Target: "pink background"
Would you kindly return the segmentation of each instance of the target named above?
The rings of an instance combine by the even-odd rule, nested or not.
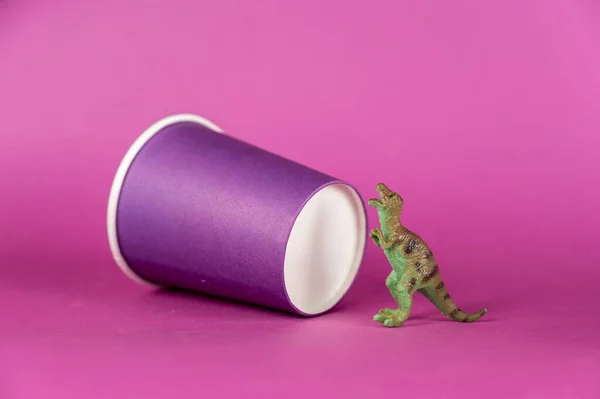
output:
[[[64,1],[0,0],[0,398],[82,398],[323,397],[600,398],[600,248],[600,156],[600,8],[593,0],[471,1],[233,1]],[[207,116],[234,136],[349,181],[368,199],[381,179],[405,197],[405,223],[432,245],[452,297],[468,312],[486,306],[490,312],[480,322],[467,325],[448,321],[420,296],[411,318],[402,329],[386,329],[370,320],[379,309],[393,304],[384,284],[389,268],[382,253],[370,243],[356,286],[333,312],[312,320],[194,295],[151,291],[127,281],[110,258],[105,229],[105,211],[110,184],[121,157],[139,133],[158,118],[183,111]],[[376,226],[375,213],[370,210],[370,227]]]

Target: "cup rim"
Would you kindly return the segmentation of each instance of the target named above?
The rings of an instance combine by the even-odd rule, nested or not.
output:
[[[176,123],[187,122],[196,123],[216,132],[220,133],[224,133],[223,129],[208,119],[198,115],[190,113],[183,113],[167,116],[155,122],[139,135],[129,148],[123,157],[116,171],[110,191],[109,195],[107,211],[107,232],[110,249],[114,260],[124,274],[132,280],[140,284],[155,287],[159,286],[143,278],[138,274],[129,266],[122,253],[120,248],[117,228],[117,214],[119,201],[122,188],[129,169],[136,157],[142,149],[154,136],[165,128]]]

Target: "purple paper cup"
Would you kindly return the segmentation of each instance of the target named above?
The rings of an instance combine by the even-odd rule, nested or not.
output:
[[[268,307],[307,316],[318,315],[334,307],[348,291],[358,272],[365,248],[367,220],[364,204],[358,192],[347,183],[229,136],[213,123],[196,115],[182,114],[167,117],[155,123],[139,136],[125,155],[117,171],[110,193],[107,216],[109,245],[116,263],[126,275],[137,282],[153,286],[179,288]]]

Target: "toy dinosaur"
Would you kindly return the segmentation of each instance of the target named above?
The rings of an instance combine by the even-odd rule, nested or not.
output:
[[[420,237],[403,226],[400,221],[400,217],[403,207],[403,200],[399,194],[391,190],[384,183],[380,183],[375,187],[380,199],[369,199],[368,204],[377,209],[381,228],[376,228],[371,231],[370,236],[376,245],[382,248],[393,270],[386,280],[386,285],[399,307],[398,309],[382,309],[374,316],[374,320],[383,324],[387,327],[398,327],[408,319],[412,306],[414,293],[419,292],[435,305],[444,315],[453,320],[461,322],[473,322],[478,320],[488,311],[484,308],[473,314],[468,314],[459,309],[457,305],[452,301],[441,277],[437,264],[429,247]]]

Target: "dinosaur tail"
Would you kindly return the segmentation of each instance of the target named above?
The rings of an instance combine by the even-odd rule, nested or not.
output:
[[[444,315],[453,320],[461,322],[473,322],[478,320],[487,313],[487,309],[484,308],[473,314],[469,314],[462,311],[450,297],[447,290],[444,285],[443,281],[440,279],[437,283],[420,289],[418,291],[422,294],[436,306]]]

